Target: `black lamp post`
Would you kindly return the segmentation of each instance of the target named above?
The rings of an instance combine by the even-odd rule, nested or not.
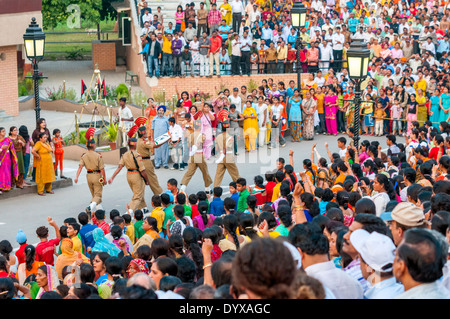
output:
[[[300,52],[303,46],[300,35],[300,28],[304,27],[306,23],[307,10],[303,3],[299,1],[293,3],[294,4],[291,10],[291,18],[292,26],[298,30],[296,41],[297,57],[297,69],[296,67],[297,75],[297,86],[299,90],[301,87],[301,83]]]
[[[42,59],[44,55],[45,41],[45,35],[42,30],[37,23],[35,18],[33,17],[31,22],[29,26],[26,30],[26,32],[23,36],[24,42],[24,46],[27,58],[32,61],[33,69],[32,76],[26,78],[33,78],[34,82],[35,105],[36,121],[38,121],[40,117],[39,85],[39,80],[45,78],[39,75],[38,65],[38,61]]]
[[[369,63],[370,51],[364,42],[360,40],[353,40],[347,52],[347,57],[348,73],[350,78],[355,84],[355,97],[353,101],[355,105],[354,118],[354,145],[358,151],[359,145],[359,138],[360,116],[361,92],[361,82],[364,81],[367,76]]]

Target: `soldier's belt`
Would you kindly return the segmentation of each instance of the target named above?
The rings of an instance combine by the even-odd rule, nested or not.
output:
[[[137,169],[128,169],[128,172],[139,172],[139,170]]]
[[[148,156],[150,157],[140,157],[144,160],[145,159],[150,159],[152,157]]]
[[[95,173],[101,173],[101,171],[99,170],[88,170],[87,172],[88,174]]]

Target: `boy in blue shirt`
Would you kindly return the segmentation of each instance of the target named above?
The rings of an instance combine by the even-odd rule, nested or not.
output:
[[[236,206],[235,205],[235,210],[237,210],[237,205],[239,198],[239,193],[237,191],[236,187],[236,182],[232,182],[229,184],[229,188],[231,196],[230,197],[235,200]]]
[[[211,201],[209,210],[210,214],[211,214],[215,216],[220,216],[224,214],[225,214],[224,203],[224,202],[220,197],[222,196],[223,190],[221,187],[214,187],[213,190],[213,200]]]

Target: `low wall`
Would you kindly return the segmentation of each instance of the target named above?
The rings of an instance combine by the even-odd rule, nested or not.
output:
[[[78,145],[72,145],[64,147],[64,159],[66,160],[70,160],[79,161],[82,155],[87,152],[87,151],[86,147],[80,144]],[[109,151],[102,151],[98,152],[102,155],[103,160],[105,164],[117,165],[119,163],[121,151],[118,147],[117,149]]]
[[[88,103],[85,108],[82,104],[66,99],[59,100],[53,101],[40,100],[40,106],[42,110],[64,112],[73,113],[76,111],[78,115],[83,111],[83,115],[91,115],[95,107],[95,103]],[[29,110],[33,110],[35,106],[34,97],[26,100],[19,103],[19,111]],[[107,107],[113,115],[117,114],[119,107],[109,107],[100,104],[98,107],[99,112],[104,116],[108,115],[107,110]],[[132,112],[134,119],[142,115],[142,109],[133,105],[128,105]]]

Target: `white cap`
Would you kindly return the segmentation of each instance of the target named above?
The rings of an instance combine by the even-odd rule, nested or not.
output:
[[[362,229],[357,229],[350,236],[350,240],[352,244],[366,264],[368,264],[373,270],[381,272],[387,272],[392,271],[395,255],[396,247],[393,242],[388,236],[375,232],[370,233]]]

